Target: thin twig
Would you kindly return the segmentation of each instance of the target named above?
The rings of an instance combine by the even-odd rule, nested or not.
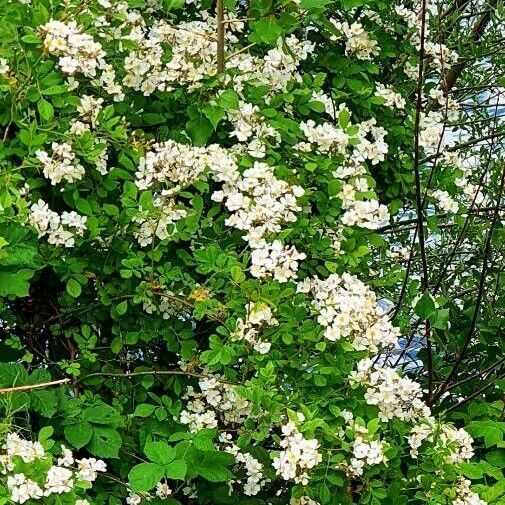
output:
[[[429,292],[429,278],[427,258],[425,244],[424,221],[424,204],[422,196],[420,170],[420,122],[422,110],[423,96],[424,70],[426,22],[427,0],[422,0],[421,9],[421,26],[419,56],[419,63],[417,89],[416,104],[416,110],[414,128],[414,160],[416,199],[417,223],[418,241],[420,249],[422,268],[422,288],[425,293]],[[428,388],[431,395],[433,383],[433,370],[430,328],[428,321],[425,328],[425,336],[427,347]]]
[[[469,331],[465,341],[448,376],[443,382],[430,400],[430,403],[432,403],[441,397],[452,380],[457,374],[459,365],[463,359],[475,333],[480,313],[480,310],[484,294],[485,283],[488,271],[488,265],[491,249],[492,238],[499,214],[498,210],[503,194],[505,186],[505,165],[502,170],[499,189],[498,191],[496,208],[492,218],[491,224],[486,238],[483,263],[479,283],[479,288],[476,302]]]
[[[0,394],[5,394],[18,392],[27,391],[35,389],[40,389],[53,386],[64,384],[69,382],[72,380],[69,378],[68,378],[42,383],[30,385],[16,386],[15,387],[3,388],[0,389]]]

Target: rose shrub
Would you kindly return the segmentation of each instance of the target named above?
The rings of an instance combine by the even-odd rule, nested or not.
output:
[[[0,503],[99,504],[137,503],[240,504],[395,504],[420,503],[464,505],[505,502],[499,393],[487,404],[477,397],[470,415],[463,407],[443,416],[444,401],[452,401],[459,363],[479,341],[461,344],[475,290],[453,296],[478,281],[457,271],[443,288],[429,272],[425,241],[449,242],[468,224],[464,217],[502,201],[501,164],[496,155],[487,160],[485,177],[472,167],[485,165],[485,153],[456,149],[470,135],[487,135],[448,87],[447,73],[460,62],[454,41],[442,42],[437,28],[444,6],[404,5],[387,0],[304,0],[196,1],[164,0],[0,1],[0,124],[2,128],[0,208],[1,394],[3,448],[0,457]],[[503,230],[495,215],[488,234],[497,241]],[[482,353],[496,359],[495,341],[490,336]],[[449,216],[450,227],[439,227],[440,216]],[[390,228],[414,224],[393,235]],[[472,436],[479,440],[476,459]]]

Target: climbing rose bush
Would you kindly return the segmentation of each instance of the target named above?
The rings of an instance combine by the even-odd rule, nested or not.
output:
[[[0,123],[2,127],[0,216],[1,374],[1,395],[0,503],[42,503],[67,505],[164,503],[175,504],[486,504],[468,480],[474,451],[471,434],[435,410],[423,376],[397,358],[409,316],[394,320],[391,307],[402,280],[400,263],[410,253],[404,244],[382,234],[412,197],[414,140],[422,157],[438,156],[444,174],[424,197],[435,211],[455,214],[489,198],[464,161],[452,149],[458,135],[444,125],[464,121],[465,113],[443,86],[443,73],[458,61],[458,54],[431,33],[439,12],[436,5],[404,5],[391,1],[319,0],[224,2],[166,0],[0,1]],[[417,285],[407,293],[418,315],[440,330],[449,330],[447,307]],[[416,105],[420,53],[423,57],[422,112]]]

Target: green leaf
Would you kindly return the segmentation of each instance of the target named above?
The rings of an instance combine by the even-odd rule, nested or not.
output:
[[[128,303],[127,300],[123,300],[125,301],[121,302],[117,305],[116,306],[116,310],[119,315],[124,315],[126,312],[128,307]]]
[[[77,198],[75,201],[75,205],[78,211],[86,215],[91,215],[93,214],[92,209],[90,203],[86,200],[82,198]]]
[[[428,319],[433,313],[436,309],[435,302],[433,298],[429,292],[425,291],[417,302],[415,306],[415,311],[416,315],[417,315],[423,319]]]
[[[154,113],[143,113],[141,117],[146,124],[151,125],[166,124],[168,119],[164,116],[160,114]]]
[[[219,466],[209,467],[197,465],[196,470],[200,476],[211,482],[222,482],[230,480],[234,477],[232,472],[231,472],[225,467]]]
[[[202,111],[207,118],[211,123],[215,130],[222,119],[224,119],[226,115],[225,111],[221,108],[217,107],[208,106],[204,107]]]
[[[203,429],[198,431],[193,438],[193,443],[196,448],[203,451],[213,451],[214,449],[213,439],[217,432],[213,429]]]
[[[48,121],[52,119],[54,115],[54,109],[50,102],[43,98],[41,98],[37,104],[37,108],[42,119],[46,121]]]
[[[67,282],[66,289],[67,291],[72,297],[77,298],[81,295],[82,290],[81,286],[77,281],[73,279],[69,279]]]
[[[332,0],[301,0],[300,2],[300,6],[305,9],[310,10],[320,10],[324,9],[327,4]]]
[[[92,454],[101,458],[117,458],[119,450],[122,444],[122,440],[118,432],[113,428],[101,426],[93,426],[93,434],[87,447]]]
[[[33,277],[35,271],[22,269],[14,273],[15,272],[0,271],[0,296],[5,296],[24,297],[29,295],[29,289],[30,285],[28,281]]]
[[[229,89],[222,92],[218,97],[216,101],[219,106],[220,107],[225,110],[239,110],[239,99],[238,94],[233,90]]]
[[[503,441],[503,431],[496,427],[488,427],[484,436],[484,440],[486,448],[487,447],[491,447],[496,445]]]
[[[342,2],[344,9],[349,10],[353,9],[353,8],[361,6],[365,4],[367,0],[343,0]]]
[[[327,484],[322,484],[319,491],[319,496],[321,504],[325,504],[330,503],[331,497],[331,493],[329,488]]]
[[[165,442],[147,442],[144,448],[144,451],[146,455],[152,462],[160,464],[166,464],[174,460],[176,455],[176,452],[174,448],[170,446]]]
[[[187,465],[185,461],[181,460],[177,460],[170,463],[165,466],[165,476],[172,479],[180,480],[184,480],[187,472]]]
[[[132,414],[136,417],[149,417],[154,411],[156,407],[154,405],[146,404],[139,404],[136,408],[134,414]]]
[[[430,318],[433,326],[438,329],[444,330],[448,328],[448,324],[450,311],[449,309],[438,309]]]
[[[42,442],[50,438],[54,433],[54,428],[51,426],[47,426],[42,428],[39,432],[38,437],[38,442]]]
[[[123,423],[121,415],[112,407],[104,403],[99,404],[91,406],[85,409],[82,415],[83,419],[87,421],[95,424],[108,425],[120,425]]]
[[[263,43],[273,45],[275,44],[282,33],[282,29],[276,21],[276,20],[270,17],[266,19],[261,19],[252,23],[251,26],[253,31],[250,36],[250,41],[258,43]]]
[[[32,32],[21,37],[21,41],[22,41],[27,44],[39,44],[42,42],[40,38]]]
[[[51,418],[56,412],[58,403],[55,391],[53,390],[34,390],[30,392],[31,406],[36,412],[40,413],[43,417]]]
[[[204,452],[194,466],[194,470],[205,479],[211,482],[220,482],[229,480],[233,478],[233,473],[229,471],[226,467],[232,465],[234,462],[234,458],[231,454],[215,451],[210,452]]]
[[[77,449],[84,447],[90,441],[93,434],[93,430],[90,424],[86,422],[80,422],[79,424],[75,424],[69,425],[64,428],[64,434],[66,439],[71,445]]]
[[[129,483],[133,492],[145,492],[149,491],[156,486],[156,484],[164,477],[164,470],[163,466],[153,463],[141,463],[132,468],[128,476]]]
[[[187,131],[195,146],[204,146],[211,136],[214,129],[212,125],[209,120],[203,117],[199,117],[191,120],[186,123],[186,127]]]

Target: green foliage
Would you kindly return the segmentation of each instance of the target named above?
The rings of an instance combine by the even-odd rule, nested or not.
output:
[[[224,71],[219,73],[215,5],[211,2],[93,0],[87,3],[34,0],[30,3],[0,0],[0,269],[0,447],[9,432],[40,442],[47,454],[30,462],[14,455],[14,467],[42,487],[63,443],[77,458],[104,459],[108,469],[93,483],[75,478],[75,488],[27,503],[117,505],[129,497],[129,503],[283,505],[391,505],[457,503],[464,476],[483,500],[495,505],[505,504],[503,394],[503,241],[503,216],[483,220],[502,198],[500,158],[469,148],[460,157],[477,157],[478,174],[451,160],[452,144],[434,152],[428,137],[439,128],[466,139],[501,135],[503,128],[488,112],[456,112],[457,120],[444,116],[436,93],[451,62],[449,47],[460,50],[462,62],[477,62],[457,94],[470,110],[483,94],[475,75],[502,67],[502,57],[463,32],[467,24],[430,8],[428,23],[432,45],[449,59],[440,64],[437,52],[426,54],[423,111],[415,109],[418,12],[404,13],[390,0],[225,1]],[[408,392],[382,386],[371,392],[371,378],[355,378],[370,364],[383,366]],[[293,455],[294,471],[288,476],[278,469],[291,434],[306,448],[307,468]],[[449,438],[461,427],[473,437],[475,456],[454,457],[465,443]],[[15,501],[7,478],[0,477],[0,505]],[[408,437],[429,424],[429,434],[421,440],[417,458]],[[358,457],[360,444],[376,445],[379,457]],[[470,201],[484,181],[487,188],[478,210]],[[381,411],[381,400],[402,398],[392,412]],[[427,252],[420,245],[417,215],[421,215]],[[491,38],[503,13],[492,11]],[[382,85],[405,106],[391,105]],[[72,44],[91,44],[91,50],[68,48]],[[421,147],[413,153],[414,137],[421,135]],[[64,31],[81,30],[70,42]],[[442,115],[430,125],[430,112]],[[345,298],[331,306],[332,296]]]

